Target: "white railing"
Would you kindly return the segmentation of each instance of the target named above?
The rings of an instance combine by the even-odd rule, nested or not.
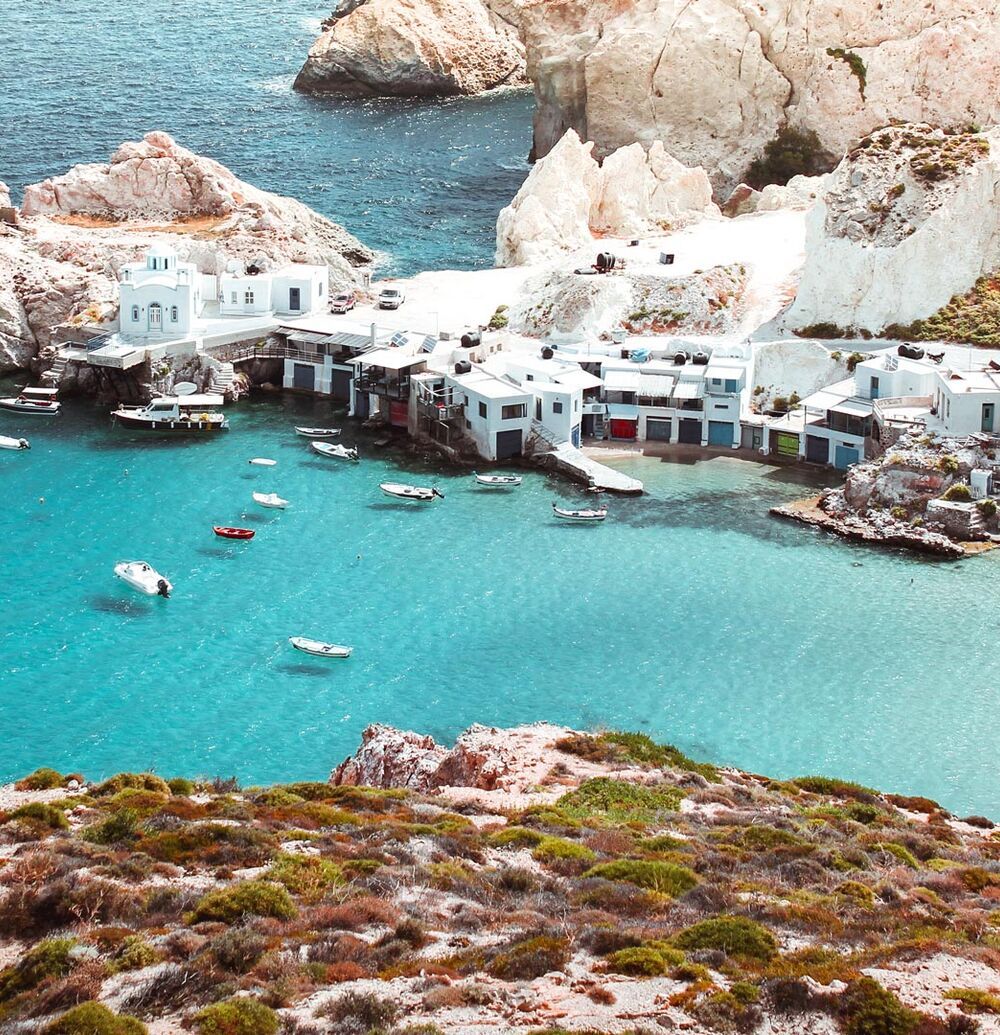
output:
[[[878,398],[872,401],[875,415],[883,422],[890,422],[920,425],[925,423],[924,418],[916,418],[892,414],[893,410],[924,408],[929,410],[932,405],[932,398],[928,396],[899,396],[895,397]]]

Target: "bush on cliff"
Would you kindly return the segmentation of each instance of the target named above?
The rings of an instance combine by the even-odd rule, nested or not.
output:
[[[683,793],[673,786],[646,787],[606,777],[598,777],[584,782],[577,789],[562,796],[556,804],[561,811],[571,818],[584,820],[598,819],[613,823],[650,823],[663,813],[677,811]]]
[[[69,823],[63,810],[54,805],[41,802],[31,802],[18,808],[8,817],[12,820],[26,819],[35,821],[53,830],[69,828]]]
[[[817,176],[831,171],[837,163],[836,157],[824,149],[818,136],[813,130],[800,130],[786,126],[765,146],[763,155],[752,162],[744,178],[748,185],[758,190],[770,184],[784,185],[796,175]]]
[[[542,935],[512,945],[494,957],[487,966],[488,973],[495,978],[509,981],[532,980],[552,971],[563,970],[569,959],[569,943],[565,938]]]
[[[766,961],[772,958],[777,950],[777,943],[772,933],[760,924],[746,917],[738,916],[720,916],[699,922],[685,929],[674,939],[677,946],[686,950],[714,949],[722,951],[733,957],[748,957]]]
[[[191,924],[206,921],[219,921],[225,923],[232,923],[247,915],[285,919],[292,919],[297,912],[287,890],[281,885],[262,880],[251,880],[237,883],[221,889],[209,892],[200,899],[187,919]]]
[[[115,794],[126,789],[153,791],[169,796],[170,792],[169,785],[162,778],[151,773],[119,773],[105,781],[95,788],[92,793],[98,797]]]
[[[647,977],[661,976],[685,961],[684,953],[665,942],[653,941],[640,946],[623,948],[610,954],[607,958],[607,966],[610,971],[634,976]]]
[[[256,999],[245,996],[241,996],[208,1006],[195,1015],[194,1022],[198,1035],[276,1035],[280,1025],[279,1017],[273,1009]]]
[[[275,861],[266,874],[266,878],[282,885],[292,894],[300,896],[307,901],[316,901],[331,887],[345,882],[340,867],[334,863],[316,856],[294,855],[281,855]]]
[[[72,969],[73,963],[71,952],[77,943],[74,938],[51,938],[38,943],[27,952],[18,963],[0,972],[0,1005],[7,1002],[23,992],[33,989],[48,979],[64,977]]]
[[[863,977],[849,985],[842,998],[841,1011],[846,1035],[910,1035],[918,1025],[920,1019],[918,1014],[904,1007],[897,997],[872,978]]]
[[[71,1008],[59,1018],[42,1029],[42,1035],[147,1035],[147,1026],[134,1017],[115,1014],[104,1005],[94,1002],[87,1002]],[[255,1032],[254,1035],[263,1035]]]
[[[18,781],[15,786],[18,791],[37,791],[61,788],[66,784],[66,778],[56,770],[50,768],[42,767]]]

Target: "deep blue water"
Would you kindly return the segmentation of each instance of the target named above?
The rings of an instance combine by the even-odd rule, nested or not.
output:
[[[293,93],[290,85],[331,5],[313,0],[200,0],[143,0],[139,4],[83,0],[4,0],[0,5],[0,177],[19,193],[25,185],[62,172],[76,162],[106,162],[119,143],[154,129],[166,130],[188,148],[217,159],[256,186],[297,197],[389,256],[387,270],[405,275],[432,268],[475,268],[492,264],[496,215],[516,192],[528,170],[532,100],[524,91],[431,103],[417,101],[316,99]]]
[[[819,770],[898,791],[929,794],[959,810],[1000,814],[997,773],[1000,667],[995,650],[1000,559],[992,555],[951,564],[861,548],[767,517],[767,507],[808,491],[802,475],[727,458],[683,466],[646,459],[622,461],[647,484],[647,496],[613,500],[604,526],[561,526],[548,513],[552,499],[581,500],[575,487],[530,471],[521,490],[505,495],[476,489],[471,478],[406,453],[377,451],[356,425],[344,424],[346,442],[357,441],[365,458],[357,467],[314,458],[291,424],[340,420],[325,402],[286,397],[231,407],[233,430],[208,442],[153,441],[109,426],[106,411],[77,400],[54,422],[0,416],[3,432],[29,435],[30,453],[0,452],[0,540],[8,544],[0,573],[0,779],[43,764],[95,774],[150,766],[164,773],[231,774],[254,781],[320,776],[355,747],[362,727],[375,720],[451,737],[472,721],[501,724],[540,719],[646,730],[700,756],[784,777]],[[114,562],[146,558],[176,583],[171,600],[141,598],[111,576]],[[447,498],[423,508],[392,504],[376,488],[386,477],[438,485]],[[285,642],[293,634],[354,644],[356,655],[346,662],[321,662],[296,653]],[[211,524],[244,522],[258,529],[254,542],[230,545],[212,536]],[[293,503],[285,513],[260,510],[249,499],[258,486],[276,490]],[[250,456],[277,458],[275,469],[250,467]]]

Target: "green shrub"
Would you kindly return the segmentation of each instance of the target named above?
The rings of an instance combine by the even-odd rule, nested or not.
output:
[[[918,861],[909,850],[902,845],[892,842],[881,842],[873,845],[874,849],[889,853],[905,865],[913,869],[919,869],[920,865]]]
[[[42,1035],[146,1035],[147,1031],[146,1025],[134,1017],[115,1014],[104,1005],[94,1002],[85,1002],[69,1010],[60,1017],[42,1029]],[[252,1035],[264,1035],[256,1032]]]
[[[534,830],[520,826],[511,826],[490,835],[489,840],[491,844],[501,847],[510,845],[519,846],[535,846],[545,839],[544,835]]]
[[[849,798],[864,801],[869,801],[877,797],[877,792],[872,789],[850,781],[823,776],[807,776],[795,778],[789,782],[803,791],[817,794],[843,798]]]
[[[841,339],[848,336],[847,330],[832,322],[820,322],[808,325],[794,331],[796,336],[804,338],[833,339]],[[838,361],[843,357],[840,351],[831,353],[833,359]]]
[[[698,884],[698,879],[694,872],[688,868],[673,863],[655,860],[642,860],[620,859],[594,866],[584,874],[585,877],[600,878],[611,881],[627,883],[673,897],[683,894]]]
[[[844,62],[858,81],[860,96],[864,101],[867,82],[867,69],[863,60],[857,53],[840,48],[829,47],[826,51],[827,55]]]
[[[950,454],[944,454],[937,460],[937,467],[942,473],[949,474],[953,474],[957,473],[959,466],[958,458]]]
[[[789,411],[789,402],[787,398],[783,396],[776,396],[772,402],[772,410],[782,413]]]
[[[65,784],[67,778],[52,768],[41,767],[15,783],[16,790],[27,791],[35,791],[62,788]]]
[[[607,958],[608,969],[614,972],[630,975],[646,977],[662,976],[671,969],[685,963],[684,953],[664,943],[652,942],[641,946],[625,948],[612,953]]]
[[[751,919],[740,916],[721,916],[701,921],[681,931],[674,940],[676,945],[685,950],[710,949],[720,950],[733,957],[747,957],[766,961],[772,958],[777,950],[777,942],[769,930]]]
[[[784,185],[793,177],[799,175],[815,176],[824,174],[832,170],[836,163],[836,158],[824,149],[818,136],[813,130],[799,130],[786,126],[779,131],[776,137],[765,146],[763,155],[752,162],[744,178],[748,185],[758,190],[770,184]]]
[[[285,886],[262,880],[251,880],[241,882],[209,892],[199,900],[189,917],[188,922],[218,921],[232,923],[244,916],[249,915],[287,919],[293,918],[297,912]]]
[[[731,991],[716,991],[697,1001],[690,1008],[690,1012],[701,1025],[711,1030],[721,1032],[752,1032],[760,1025],[761,1011],[752,1003],[744,1003]]]
[[[189,797],[195,792],[195,786],[194,782],[188,779],[180,777],[176,777],[168,781],[168,785],[171,795]]]
[[[976,506],[980,513],[985,518],[991,518],[995,516],[997,512],[997,503],[992,499],[985,499],[979,501]]]
[[[514,944],[493,958],[486,968],[490,975],[502,980],[532,980],[552,971],[563,970],[569,959],[569,941],[564,938],[542,935]]]
[[[966,484],[962,483],[956,483],[949,487],[943,495],[943,499],[950,501],[957,501],[966,502],[972,499],[970,487]]]
[[[545,864],[562,860],[577,861],[588,863],[595,861],[597,855],[583,844],[567,839],[553,836],[543,838],[535,847],[532,853],[533,858]]]
[[[124,808],[116,811],[105,819],[89,826],[82,831],[81,835],[83,839],[96,844],[105,845],[123,844],[132,840],[137,836],[140,817],[135,810]]]
[[[41,802],[31,802],[17,808],[9,817],[12,821],[21,818],[33,820],[43,824],[53,829],[69,829],[69,823],[63,810],[54,805]]]
[[[198,1035],[276,1035],[280,1025],[279,1017],[274,1010],[258,1000],[247,996],[241,996],[208,1006],[197,1013],[193,1019]]]
[[[585,781],[575,790],[563,795],[556,804],[559,809],[572,818],[583,819],[597,818],[613,823],[639,822],[644,823],[652,822],[664,813],[677,811],[683,794],[676,788],[664,786],[646,787],[606,777],[599,777]]]
[[[317,1016],[326,1017],[334,1022],[334,1032],[347,1032],[366,1031],[371,1033],[387,1031],[399,1015],[399,1008],[392,1000],[380,998],[373,993],[350,992],[317,1009]]]
[[[845,1035],[907,1035],[914,1030],[919,1020],[918,1015],[904,1007],[893,993],[885,989],[872,978],[863,977],[849,985],[842,998],[842,1010],[845,1022],[844,1027]]]
[[[488,326],[490,330],[498,330],[506,328],[510,320],[507,315],[508,305],[499,305],[490,319]]]
[[[957,1000],[964,1012],[979,1013],[1000,1014],[1000,996],[980,989],[955,987],[943,992],[944,999]]]
[[[113,969],[117,972],[140,969],[157,963],[161,958],[161,954],[140,935],[129,935],[122,942],[112,964]]]
[[[615,731],[601,734],[597,739],[601,743],[614,746],[619,760],[665,768],[674,768],[698,773],[711,781],[718,781],[718,771],[712,764],[695,762],[673,745],[656,743],[647,735],[635,732]]]
[[[282,885],[293,894],[302,896],[308,900],[317,900],[331,887],[345,882],[340,867],[328,860],[313,855],[280,855],[271,866],[265,877]]]
[[[42,941],[31,948],[15,965],[0,972],[0,1003],[6,1002],[23,992],[34,988],[47,979],[64,977],[73,967],[71,951],[77,943],[73,938],[51,938]]]
[[[151,773],[119,773],[100,784],[92,793],[96,796],[104,796],[114,794],[126,789],[152,791],[167,795],[171,794],[169,786],[162,778]]]

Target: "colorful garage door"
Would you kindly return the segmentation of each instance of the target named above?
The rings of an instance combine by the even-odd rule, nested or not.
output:
[[[786,433],[778,433],[776,437],[776,452],[780,455],[794,457],[798,455],[799,445],[799,440],[798,435]]]
[[[647,418],[646,423],[646,436],[647,440],[669,442],[671,435],[672,421],[668,419],[663,419]]]
[[[635,439],[637,436],[637,420],[629,419],[614,418],[610,420],[610,434],[613,439]]]
[[[408,423],[408,403],[405,401],[390,401],[390,425],[397,427],[406,427]]]
[[[713,421],[709,421],[709,445],[726,446],[731,447],[734,440],[734,427],[731,422]]]
[[[835,451],[835,467],[841,470],[845,470],[851,465],[859,462],[860,458],[860,452],[858,448],[838,445]]]
[[[700,445],[702,434],[702,424],[700,420],[681,419],[679,422],[678,437],[679,442],[687,444],[696,444]]]

